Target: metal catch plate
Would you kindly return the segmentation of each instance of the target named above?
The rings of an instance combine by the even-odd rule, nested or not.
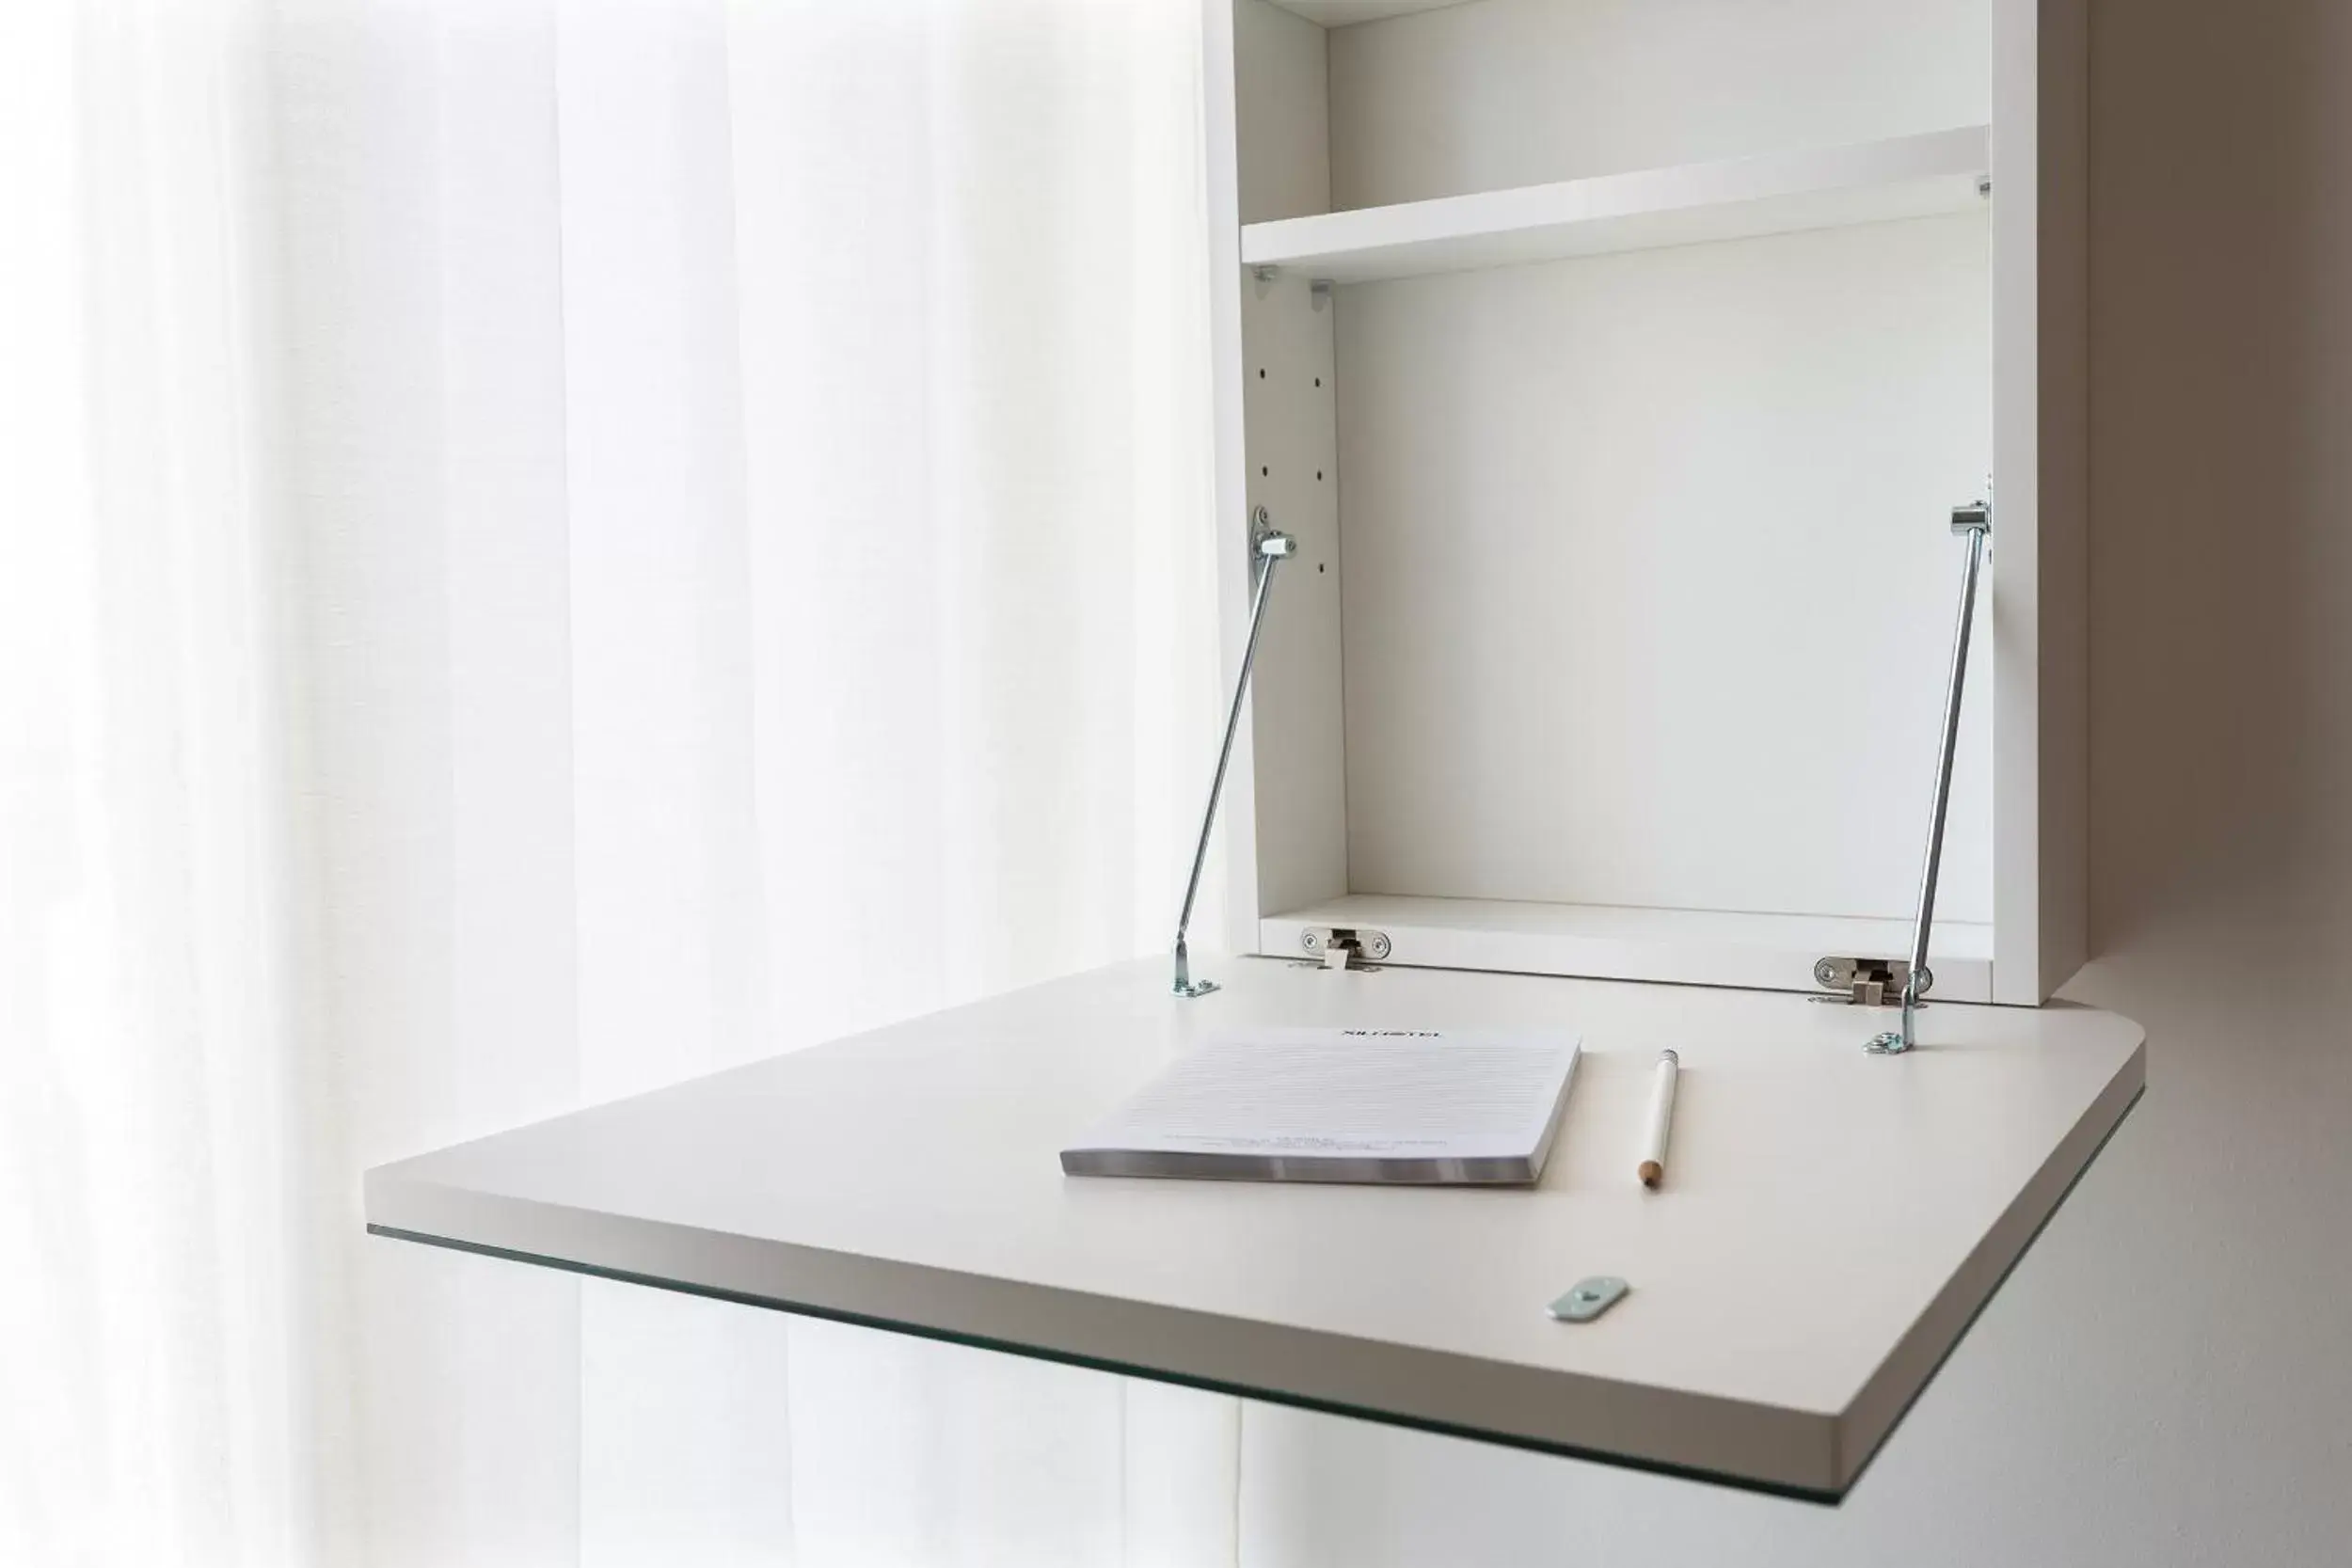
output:
[[[1580,1281],[1549,1305],[1548,1311],[1554,1320],[1574,1323],[1590,1322],[1604,1313],[1627,1293],[1629,1288],[1626,1280],[1613,1276],[1592,1276]]]
[[[1826,990],[1843,994],[1815,998],[1820,1001],[1875,1006],[1899,1005],[1911,973],[1907,959],[1831,956],[1817,960],[1813,972],[1814,979]],[[1922,995],[1933,986],[1931,971],[1921,975],[1920,990]]]
[[[1386,932],[1366,928],[1308,927],[1301,931],[1301,948],[1311,957],[1327,967],[1337,968],[1352,967],[1357,961],[1375,962],[1387,959],[1393,948]]]

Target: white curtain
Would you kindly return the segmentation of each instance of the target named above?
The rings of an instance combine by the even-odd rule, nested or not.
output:
[[[39,1564],[300,1561],[326,1514],[352,1497],[341,1246],[350,1164],[328,1052],[317,1038],[297,898],[291,608],[283,598],[283,486],[271,465],[283,361],[274,340],[266,64],[258,13],[226,5],[201,15],[38,3],[0,7],[0,1562]]]
[[[355,1180],[363,1165],[1158,945],[1164,939],[1216,715],[1198,15],[1193,0],[19,0],[0,9],[0,155],[8,227],[0,303],[0,1560],[12,1563],[1197,1563],[1234,1558],[1239,1416],[1229,1401],[360,1238]]]

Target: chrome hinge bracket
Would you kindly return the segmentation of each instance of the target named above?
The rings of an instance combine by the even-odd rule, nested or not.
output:
[[[1387,933],[1366,928],[1309,927],[1301,930],[1300,942],[1304,951],[1327,970],[1362,969],[1388,958],[1393,948]]]
[[[1814,980],[1827,990],[1837,994],[1813,997],[1817,1002],[1872,1006],[1889,1006],[1899,1005],[1911,974],[1911,965],[1906,959],[1887,958],[1861,958],[1831,956],[1817,960],[1813,970]],[[1923,994],[1933,986],[1932,971],[1922,971],[1918,993]]]

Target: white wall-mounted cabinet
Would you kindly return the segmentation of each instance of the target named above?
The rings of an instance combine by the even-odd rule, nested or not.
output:
[[[1274,587],[1227,814],[1234,949],[1295,957],[1310,927],[1381,929],[1394,963],[1811,990],[1822,957],[1897,958],[1907,948],[1962,562],[1950,508],[1990,493],[1994,519],[1958,755],[1932,961],[1941,998],[2040,1003],[2084,958],[2083,6],[2080,0],[1479,0],[1452,6],[1205,0],[1228,670],[1237,667],[1248,615],[1248,517],[1261,505],[1301,546]]]
[[[1867,1054],[1861,1020],[1802,1001],[1818,959],[1905,954],[1963,559],[1949,511],[1994,485],[1993,556],[1966,693],[1933,958],[1936,1001],[2039,1003],[2083,957],[2082,0],[1482,0],[1436,9],[1379,0],[1205,0],[1227,650],[1237,673],[1251,620],[1250,513],[1262,505],[1298,546],[1276,575],[1226,807],[1234,949],[1295,958],[1314,927],[1386,933],[1384,974],[1307,973],[1283,962],[1216,962],[1214,987],[1177,988],[1163,958],[1109,966],[369,1172],[367,1221],[380,1234],[1463,1435],[1834,1501],[1842,1497],[2141,1091],[2145,1047],[2137,1025],[2088,1008],[1935,1006],[1916,1053]],[[1543,1181],[1516,1192],[1065,1178],[1055,1152],[1199,1043],[1271,1027],[1530,1029],[1570,1026],[1587,1047]],[[1660,1049],[1687,1055],[1666,1191],[1635,1180],[1628,1146]],[[1606,1272],[1634,1288],[1599,1325],[1564,1326],[1543,1309],[1580,1277]],[[1836,1277],[1835,1291],[1759,1291],[1758,1281]],[[1557,976],[1694,981],[1707,990]]]

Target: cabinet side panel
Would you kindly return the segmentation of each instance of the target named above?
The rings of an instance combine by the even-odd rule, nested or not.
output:
[[[1333,303],[1303,276],[1282,275],[1267,279],[1241,278],[1249,507],[1265,506],[1274,526],[1296,538],[1298,553],[1281,565],[1271,593],[1258,658],[1253,702],[1259,913],[1271,913],[1338,896],[1347,891],[1346,784],[1342,669],[1342,588],[1336,444]]]
[[[1303,274],[1256,278],[1235,263],[1228,268],[1238,288],[1242,355],[1235,380],[1245,413],[1242,523],[1263,505],[1274,527],[1295,536],[1300,550],[1278,570],[1262,635],[1251,698],[1249,791],[1253,818],[1255,902],[1232,909],[1236,951],[1257,950],[1257,926],[1243,919],[1339,895],[1345,891],[1345,784],[1341,677],[1340,588],[1332,307]],[[1238,201],[1243,221],[1327,211],[1329,180],[1324,29],[1259,0],[1237,0],[1232,12]]]
[[[1217,594],[1223,688],[1228,691],[1240,668],[1250,598],[1244,404],[1233,21],[1233,0],[1203,0],[1202,93],[1212,342],[1216,467],[1214,531],[1217,541]],[[1224,944],[1235,952],[1255,947],[1259,903],[1252,730],[1245,724],[1238,736],[1221,817],[1226,881]],[[1201,716],[1200,782],[1206,788],[1221,713]]]
[[[2036,990],[2044,996],[2065,983],[2088,958],[2088,89],[2089,8],[2087,0],[2042,0],[2039,55],[2039,223],[2041,489],[2040,971]]]
[[[1244,224],[1321,214],[1330,211],[1326,30],[1263,0],[1236,0],[1232,12],[1237,127],[1239,208]]]
[[[2085,216],[2087,17],[2082,0],[1997,0],[1994,47],[1994,549],[1995,1001],[2037,1005],[2072,974],[2083,958],[2087,760]]]

